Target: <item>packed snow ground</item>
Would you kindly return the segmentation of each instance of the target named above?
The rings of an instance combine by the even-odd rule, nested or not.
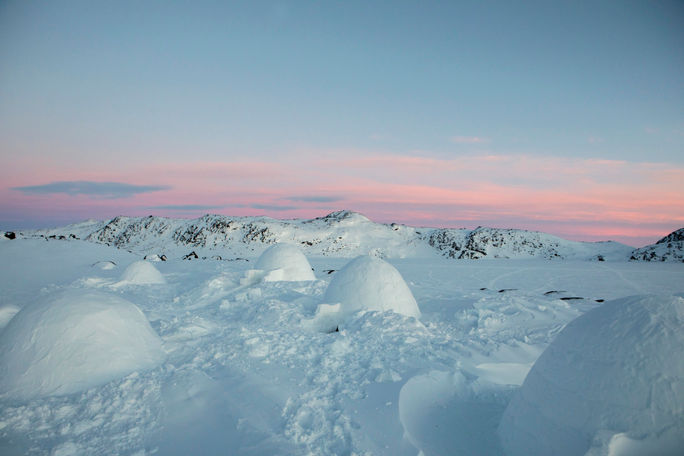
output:
[[[152,263],[166,282],[137,280],[139,274],[125,275],[127,268],[142,256],[102,245],[73,240],[20,239],[0,242],[0,322],[7,330],[18,310],[60,296],[106,293],[138,306],[162,341],[165,359],[158,364],[71,394],[22,398],[5,391],[0,398],[0,455],[152,454],[171,455],[201,454],[292,455],[333,454],[431,455],[436,454],[502,454],[494,435],[504,412],[532,365],[567,323],[601,304],[597,301],[646,294],[681,294],[684,290],[684,264],[662,263],[520,260],[455,261],[438,257],[388,260],[404,278],[420,309],[420,319],[391,312],[370,312],[350,315],[339,324],[339,331],[326,332],[316,319],[324,300],[328,283],[349,262],[349,258],[307,257],[315,272],[315,281],[264,281],[254,272],[257,256],[237,261],[169,261]],[[105,347],[89,362],[107,364],[112,353]],[[73,381],[84,374],[74,370],[61,373]],[[159,278],[145,266],[142,276]]]

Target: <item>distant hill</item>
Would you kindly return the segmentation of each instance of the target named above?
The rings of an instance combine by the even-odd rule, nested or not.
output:
[[[207,215],[193,220],[158,217],[117,217],[108,221],[88,221],[60,228],[19,232],[18,237],[43,237],[47,239],[67,240],[76,238],[145,254],[163,254],[170,258],[183,257],[194,251],[199,258],[231,258],[255,256],[274,242],[287,242],[298,245],[307,255],[349,257],[370,253],[382,257],[393,258],[442,256],[455,259],[521,258],[627,261],[632,254],[634,248],[615,242],[581,242],[565,240],[549,234],[532,231],[478,227],[474,230],[462,229],[421,228],[397,224],[383,224],[373,222],[361,214],[349,211],[338,211],[323,217],[307,220],[278,220],[266,217],[238,217]]]
[[[684,262],[684,227],[671,233],[658,241],[654,244],[633,250],[630,260],[651,261],[669,261]]]

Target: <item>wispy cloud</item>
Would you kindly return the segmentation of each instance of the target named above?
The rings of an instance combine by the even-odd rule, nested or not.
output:
[[[490,142],[489,138],[480,137],[476,136],[452,136],[450,139],[451,142],[457,144],[481,144]]]
[[[36,195],[65,194],[72,196],[83,195],[112,199],[123,198],[127,198],[138,194],[171,189],[171,186],[135,185],[118,182],[69,181],[62,181],[46,184],[29,186],[15,187],[11,188],[26,194]]]
[[[340,196],[291,196],[284,199],[297,202],[316,202],[321,203],[338,202],[343,200],[344,198]]]
[[[164,210],[179,211],[199,211],[221,209],[226,206],[216,205],[210,205],[188,204],[180,205],[168,205],[152,206],[148,209]]]
[[[97,191],[75,182],[58,182],[45,186],[24,186],[36,177],[26,171],[32,167],[11,165],[16,172],[7,172],[6,187],[0,186],[0,213],[24,212],[43,217],[81,213],[83,218],[96,216],[109,217],[119,214],[146,215],[151,208],[162,214],[177,216],[194,211],[225,213],[229,215],[265,215],[309,218],[322,215],[332,206],[359,211],[378,221],[391,221],[428,226],[475,226],[479,224],[549,230],[569,237],[587,239],[639,237],[638,246],[653,241],[684,224],[684,167],[675,163],[657,163],[527,154],[462,153],[448,157],[418,153],[400,155],[369,149],[302,150],[282,162],[203,163],[165,163],[157,169],[150,165],[106,178],[106,169],[77,176],[86,183],[100,180],[146,182],[155,186],[115,184],[118,194],[104,182],[95,183]],[[157,192],[165,181],[151,180],[151,175],[173,180],[173,190]],[[56,180],[66,180],[74,171],[64,169]],[[49,194],[49,198],[28,198],[33,194]],[[96,196],[88,198],[71,198],[80,194]],[[8,188],[21,189],[22,193],[10,192]]]

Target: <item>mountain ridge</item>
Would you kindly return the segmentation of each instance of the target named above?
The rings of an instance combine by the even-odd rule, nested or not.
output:
[[[281,220],[262,216],[228,216],[208,214],[195,219],[179,219],[156,216],[137,217],[117,216],[110,220],[98,221],[90,220],[58,228],[20,231],[20,237],[42,237],[46,239],[77,239],[109,245],[143,254],[163,254],[170,258],[188,256],[191,251],[198,257],[224,258],[256,256],[270,245],[277,242],[289,242],[297,245],[308,255],[347,257],[369,254],[390,258],[441,256],[454,259],[484,259],[488,258],[604,260],[619,261],[649,259],[634,255],[640,250],[612,241],[588,242],[566,240],[543,232],[514,229],[479,227],[472,230],[463,228],[420,228],[394,223],[376,223],[356,211],[341,210],[318,218]],[[671,254],[664,261],[680,261],[679,256]],[[671,239],[670,245],[684,242]]]
[[[654,244],[639,248],[634,250],[629,260],[636,261],[655,261],[666,262],[670,261],[680,262],[684,262],[684,228],[681,228],[660,239]]]

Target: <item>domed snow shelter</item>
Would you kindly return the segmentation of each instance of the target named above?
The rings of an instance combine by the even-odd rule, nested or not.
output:
[[[393,311],[400,314],[416,318],[420,318],[420,311],[415,299],[400,273],[389,263],[379,258],[365,255],[354,259],[334,275],[325,293],[324,302],[332,304],[340,303],[339,313],[344,317],[362,310],[375,311]]]
[[[684,315],[684,298],[671,296],[635,296],[612,301],[579,317],[566,326],[535,363],[518,392],[507,407],[499,427],[499,433],[504,449],[509,456],[610,454],[679,455],[684,447]]]
[[[315,280],[315,276],[308,260],[298,247],[290,244],[279,243],[273,245],[263,252],[255,264],[255,269],[265,271],[264,281],[311,281]]]
[[[16,314],[0,334],[0,395],[21,399],[28,399],[33,397],[76,393],[127,375],[133,372],[154,367],[164,361],[166,355],[162,347],[162,341],[153,330],[144,314],[132,303],[117,296],[95,291],[77,291],[73,290],[44,301],[28,305]]]
[[[140,260],[133,263],[125,269],[120,278],[120,284],[127,284],[142,285],[153,284],[164,284],[166,282],[162,274],[158,271],[156,267],[149,262],[144,260]]]

